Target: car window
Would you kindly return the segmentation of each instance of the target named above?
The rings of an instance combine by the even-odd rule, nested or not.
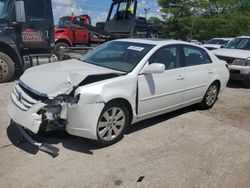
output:
[[[68,28],[66,27],[70,24],[71,20],[71,17],[63,17],[59,19],[57,27],[60,28]]]
[[[225,48],[236,49],[250,50],[250,39],[248,38],[236,38],[232,40],[226,45],[225,44]]]
[[[203,50],[196,47],[188,46],[184,46],[186,47],[183,47],[184,54],[184,58],[186,66],[192,66],[205,64],[210,63],[212,62],[208,54]]]
[[[81,58],[82,61],[99,66],[121,71],[126,72],[131,72],[134,68],[142,59],[154,46],[154,45],[139,43],[129,42],[117,41],[113,41],[104,44],[96,48],[91,52],[85,56]]]
[[[149,64],[156,63],[160,63],[165,65],[165,69],[167,70],[181,67],[180,61],[179,58],[179,52],[178,47],[174,46],[167,46],[169,47],[164,47],[155,52],[150,58],[149,60]]]
[[[45,12],[45,8],[44,4],[45,6],[44,0],[40,1],[29,0],[25,0],[24,2],[25,6],[25,13],[28,18],[44,18]]]

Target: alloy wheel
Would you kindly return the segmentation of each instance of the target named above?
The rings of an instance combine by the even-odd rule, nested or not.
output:
[[[211,85],[208,90],[207,92],[206,99],[206,103],[208,106],[212,106],[215,102],[217,97],[218,91],[217,87],[215,86],[217,85]]]
[[[109,141],[113,140],[119,136],[121,134],[124,127],[126,123],[126,117],[124,112],[121,108],[117,107],[114,107],[110,108],[103,113],[100,118],[97,127],[97,132],[100,138],[105,141]]]

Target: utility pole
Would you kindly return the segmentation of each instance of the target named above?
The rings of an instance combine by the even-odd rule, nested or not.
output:
[[[147,19],[147,15],[150,9],[151,8],[144,8],[145,16],[146,20]]]

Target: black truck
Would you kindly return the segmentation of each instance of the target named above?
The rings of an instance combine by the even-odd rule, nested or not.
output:
[[[53,61],[53,56],[50,54],[54,46],[54,27],[51,0],[25,0],[21,1],[13,0],[0,0],[0,83],[8,81],[13,77],[16,67],[24,70],[32,66],[40,64],[47,62]]]
[[[58,59],[54,54],[55,38],[52,5],[51,0],[0,0],[0,83],[6,82],[11,80],[17,68],[23,70],[33,66],[55,61]],[[102,24],[102,28],[92,26],[87,24],[79,25],[72,25],[68,26],[73,30],[82,29],[89,31],[90,33],[104,37],[106,41],[120,38],[147,37],[146,20],[137,18],[136,20],[137,0],[112,0],[108,15],[105,23]],[[129,11],[129,6],[133,8],[133,12]]]

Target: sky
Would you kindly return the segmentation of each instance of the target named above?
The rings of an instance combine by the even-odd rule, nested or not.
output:
[[[73,12],[75,16],[76,15],[87,14],[91,17],[92,21],[92,25],[95,25],[96,22],[105,21],[108,13],[109,8],[112,2],[111,0],[52,0],[54,18],[56,24],[59,17],[67,15],[72,15]],[[137,15],[142,16],[146,15],[145,14],[144,8],[149,9],[149,10],[147,14],[147,18],[149,18],[153,16],[156,17],[162,18],[162,13],[160,12],[160,8],[158,5],[157,0],[138,0],[138,2]]]

